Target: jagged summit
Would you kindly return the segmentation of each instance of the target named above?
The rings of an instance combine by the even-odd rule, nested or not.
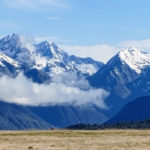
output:
[[[137,73],[141,73],[141,70],[150,65],[150,54],[148,53],[143,52],[134,47],[130,47],[130,48],[125,49],[116,54],[115,56],[110,59],[106,65],[113,68],[114,67],[116,68],[118,66],[126,65],[128,66]]]
[[[44,41],[38,44],[36,44],[36,52],[40,54],[42,56],[46,57],[50,59],[54,58],[59,59],[59,55],[63,55],[61,54],[66,53],[62,51],[55,43],[47,41]]]
[[[13,40],[18,42],[19,40],[20,42],[20,35],[18,34],[12,33],[14,34],[8,35],[7,36],[2,38],[1,40],[8,41],[9,40]]]
[[[20,63],[26,63],[30,64],[32,61],[31,51],[30,51],[28,43],[25,43],[25,42],[22,37],[17,34],[12,33],[14,34],[10,35],[9,35],[1,39],[0,40],[0,51],[4,54],[10,57],[16,61],[18,61]]]
[[[119,53],[118,55],[123,62],[129,65],[129,67],[136,71],[137,73],[141,73],[141,69],[145,68],[146,66],[150,65],[150,54],[142,52],[134,47],[130,48],[124,50],[120,52]]]
[[[8,36],[12,39],[19,40],[20,40],[21,36],[21,35],[15,33],[11,33],[13,34]]]
[[[130,47],[128,48],[127,48],[121,51],[117,54],[122,60],[124,60],[128,57],[140,56],[140,55],[142,52],[135,47]]]

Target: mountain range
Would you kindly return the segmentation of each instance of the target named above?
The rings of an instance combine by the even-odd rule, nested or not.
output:
[[[67,54],[66,52],[61,49],[54,43],[46,41],[34,44],[30,42],[22,36],[16,34],[12,34],[0,39],[0,77],[6,75],[12,78],[16,78],[19,73],[23,73],[26,77],[30,79],[34,82],[43,85],[47,85],[53,82],[53,78],[57,75],[64,73],[74,73],[80,78],[82,78],[88,81],[90,86],[93,89],[102,89],[108,92],[109,94],[104,101],[106,108],[102,108],[95,104],[91,105],[80,106],[74,105],[61,105],[61,104],[42,106],[43,105],[35,106],[25,106],[17,105],[21,109],[25,107],[27,109],[36,116],[44,122],[45,122],[50,126],[51,124],[57,127],[63,127],[68,126],[73,124],[84,123],[102,123],[108,120],[113,117],[128,103],[137,98],[145,95],[149,95],[150,89],[150,80],[149,76],[150,70],[150,54],[140,51],[134,47],[125,49],[119,52],[113,57],[105,64],[101,62],[96,61],[91,58],[82,58],[72,55]],[[87,89],[78,85],[78,88],[82,88],[86,91]],[[67,78],[68,82],[72,83],[73,81]],[[19,112],[15,111],[14,115]],[[1,107],[5,107],[5,105],[1,105]],[[1,99],[2,101],[6,100]]]
[[[16,74],[20,71],[24,71],[25,73],[33,69],[39,71],[43,71],[41,72],[48,74],[50,78],[51,77],[59,73],[61,73],[67,71],[71,71],[81,73],[87,75],[91,75],[94,73],[103,66],[103,63],[96,61],[95,61],[91,58],[83,58],[77,57],[73,55],[69,55],[58,47],[55,43],[44,41],[38,44],[32,44],[25,40],[24,37],[20,36],[16,34],[12,34],[5,37],[0,40],[0,50],[1,54],[0,59],[1,57],[0,65],[10,72],[15,75]],[[3,64],[5,64],[12,65],[12,67],[8,67],[8,66]],[[13,67],[13,69],[14,73],[10,70]]]

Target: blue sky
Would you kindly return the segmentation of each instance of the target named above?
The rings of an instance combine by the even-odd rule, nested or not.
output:
[[[146,50],[150,48],[150,44],[144,42],[149,42],[150,36],[150,9],[150,0],[0,0],[0,26],[1,30],[0,35],[4,35],[13,33],[13,32],[34,37],[37,41],[44,40],[50,40],[55,42],[65,48],[68,52],[83,56],[92,56],[97,60],[101,59],[101,60],[106,62],[117,50],[113,50],[122,47],[131,46],[132,44],[138,47]],[[98,55],[92,55],[93,51],[95,53],[99,52],[99,54],[105,50],[106,48],[108,52],[102,57],[95,57]],[[89,49],[90,53],[85,49]],[[111,55],[109,56],[106,55],[111,53]]]

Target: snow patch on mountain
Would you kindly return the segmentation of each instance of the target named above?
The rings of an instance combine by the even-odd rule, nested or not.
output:
[[[90,64],[77,64],[76,67],[77,69],[78,67],[78,71],[79,69],[82,73],[87,74],[88,73],[90,75],[94,74],[95,72],[96,74],[97,69],[94,65]]]
[[[150,64],[150,54],[142,52],[138,50],[134,47],[128,49],[126,49],[120,52],[119,55],[120,59],[125,63],[128,64],[129,67],[138,73],[141,73],[141,70],[147,66],[149,66]]]
[[[0,62],[1,66],[5,66],[3,63],[4,61],[8,63],[13,65],[13,66],[17,68],[18,66],[19,68],[19,66],[18,62],[15,61],[9,57],[4,54],[0,52]]]

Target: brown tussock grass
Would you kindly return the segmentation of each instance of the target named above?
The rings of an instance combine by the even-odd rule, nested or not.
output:
[[[100,130],[88,131],[82,130],[84,131],[60,130],[54,130],[50,131],[0,131],[0,150],[30,150],[28,149],[37,150],[149,150],[150,148],[150,130]]]

